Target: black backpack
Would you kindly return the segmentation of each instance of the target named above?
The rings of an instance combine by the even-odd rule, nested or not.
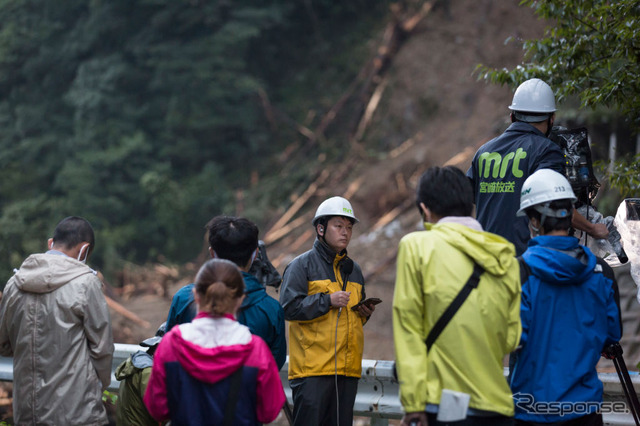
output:
[[[271,286],[278,289],[282,281],[282,277],[269,260],[267,254],[265,244],[261,239],[258,244],[258,253],[253,262],[248,272],[252,275],[264,286]]]

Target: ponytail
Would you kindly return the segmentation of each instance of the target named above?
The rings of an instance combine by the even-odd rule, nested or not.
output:
[[[234,263],[227,260],[219,259],[211,259],[204,264],[199,271],[196,277],[195,289],[199,297],[199,310],[202,312],[208,312],[215,316],[219,316],[229,313],[233,313],[235,307],[238,301],[244,294],[244,281],[238,268]]]

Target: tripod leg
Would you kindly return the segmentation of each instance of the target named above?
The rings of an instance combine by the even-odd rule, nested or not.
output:
[[[640,404],[624,360],[621,351],[615,355],[613,361],[624,391],[636,425],[640,426]]]

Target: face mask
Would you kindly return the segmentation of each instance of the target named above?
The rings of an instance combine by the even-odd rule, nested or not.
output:
[[[530,234],[531,238],[534,238],[540,235],[540,228],[536,228],[531,222],[529,222],[529,226]]]
[[[83,263],[86,263],[88,257],[89,249],[89,244],[85,244],[81,247],[77,260]],[[86,251],[84,253],[84,258],[81,258],[82,256],[83,251],[86,247]]]

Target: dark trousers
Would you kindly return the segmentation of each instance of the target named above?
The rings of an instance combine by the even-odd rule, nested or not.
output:
[[[588,415],[565,421],[556,422],[550,423],[543,423],[529,422],[520,420],[516,420],[515,426],[603,426],[603,419],[601,414],[593,413]]]
[[[337,396],[336,392],[336,376],[315,376],[290,380],[293,400],[293,426],[352,426],[353,420],[353,408],[355,401],[359,378],[337,376]]]
[[[427,413],[428,425],[431,426],[514,426],[514,418],[499,415],[493,416],[470,416],[463,420],[454,422],[440,422],[436,420],[438,414]]]

